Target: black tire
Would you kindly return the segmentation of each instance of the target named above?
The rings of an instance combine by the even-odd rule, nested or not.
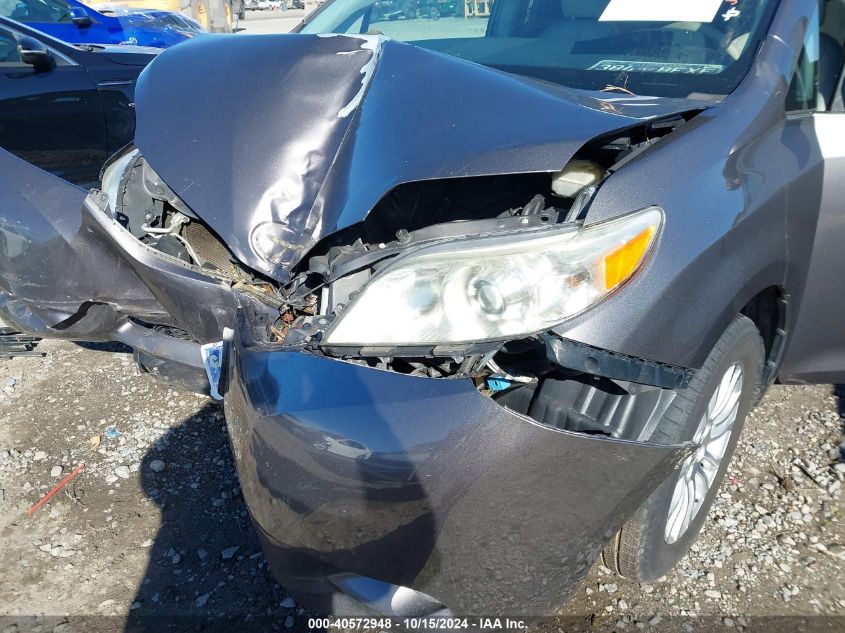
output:
[[[692,440],[713,394],[727,371],[736,362],[742,365],[743,381],[736,418],[723,458],[701,506],[686,529],[673,544],[666,542],[666,527],[675,486],[681,475],[680,470],[668,479],[653,493],[627,522],[602,553],[604,564],[621,575],[645,582],[651,582],[664,575],[687,553],[705,521],[739,439],[746,416],[756,402],[763,387],[762,374],[765,358],[765,351],[760,334],[753,322],[745,316],[738,315],[719,339],[704,364],[687,387],[678,394],[654,432],[651,440],[657,443],[672,444]]]

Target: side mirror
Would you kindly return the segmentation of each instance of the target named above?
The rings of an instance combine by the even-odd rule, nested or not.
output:
[[[46,46],[37,39],[27,36],[19,37],[18,50],[21,61],[32,66],[37,70],[47,70],[52,69],[55,65],[55,60],[53,56]]]
[[[93,22],[93,21],[89,14],[81,7],[72,7],[70,10],[70,14],[72,23],[81,28],[89,27]]]

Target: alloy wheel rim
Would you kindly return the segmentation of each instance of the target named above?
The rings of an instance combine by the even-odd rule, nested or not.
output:
[[[693,440],[700,447],[682,464],[670,504],[664,537],[667,544],[674,544],[684,535],[702,507],[705,499],[713,485],[730,441],[739,406],[743,383],[742,365],[737,362],[730,366],[723,375],[703,414]]]

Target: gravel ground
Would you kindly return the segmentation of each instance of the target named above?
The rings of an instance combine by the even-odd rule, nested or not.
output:
[[[175,390],[136,369],[127,348],[117,345],[80,345],[49,340],[38,347],[47,357],[0,360],[0,631],[99,630],[150,630],[180,622],[197,631],[187,619],[198,614],[230,625],[230,630],[305,630],[308,616],[271,577],[251,528],[240,492],[220,407],[205,398]],[[746,629],[766,617],[767,630],[779,622],[787,629],[845,631],[845,527],[841,489],[845,473],[842,415],[845,407],[834,387],[776,387],[753,413],[717,503],[694,550],[666,578],[647,586],[615,577],[597,565],[576,598],[560,612],[564,619],[542,623],[541,629],[667,630]],[[80,462],[87,464],[81,474],[30,517],[26,511]]]

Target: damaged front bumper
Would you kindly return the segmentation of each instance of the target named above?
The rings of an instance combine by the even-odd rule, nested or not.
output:
[[[228,356],[226,414],[243,492],[272,568],[281,583],[310,605],[335,612],[353,610],[348,597],[376,612],[396,616],[451,612],[465,614],[548,615],[579,586],[599,551],[626,520],[687,454],[686,446],[665,446],[559,430],[539,423],[483,396],[470,379],[440,379],[403,375],[350,362],[293,351],[260,340],[246,316],[240,315]]]
[[[0,188],[0,318],[19,330],[43,337],[90,341],[120,341],[132,347],[142,367],[198,392],[208,392],[208,383],[200,352],[200,344],[220,339],[224,327],[232,323],[238,306],[252,303],[233,285],[153,249],[136,239],[107,212],[107,197],[97,190],[87,192],[36,168],[0,150],[0,170],[6,182],[22,182],[25,186]]]
[[[133,348],[136,359],[143,368],[199,392],[208,393],[208,384],[197,341],[218,338],[225,322],[231,323],[238,302],[230,288],[150,249],[135,239],[104,213],[99,204],[100,194],[93,192],[86,197],[82,206],[82,225],[69,241],[53,240],[63,254],[62,260],[46,258],[40,262],[45,279],[44,294],[52,294],[48,302],[40,298],[41,285],[32,283],[32,274],[25,271],[27,283],[0,290],[0,316],[20,329],[44,337],[94,341],[119,341]],[[68,265],[75,271],[72,278],[66,278],[69,289],[66,297],[57,296],[56,288]],[[195,311],[198,301],[203,302],[210,309]],[[16,278],[6,272],[3,280],[8,283]],[[189,323],[190,333],[179,326]]]
[[[235,325],[222,377],[226,413],[244,495],[275,574],[286,587],[317,608],[339,614],[361,608],[396,617],[451,612],[463,614],[546,615],[565,601],[582,581],[599,550],[688,454],[688,447],[649,443],[653,425],[690,376],[674,368],[570,343],[554,337],[527,351],[533,363],[553,363],[539,380],[509,382],[500,393],[482,375],[417,373],[440,365],[405,366],[414,373],[401,373],[374,359],[338,360],[305,341],[272,342],[271,327],[281,311],[258,281],[182,261],[138,239],[110,213],[106,194],[83,192],[0,151],[0,173],[27,185],[24,189],[0,188],[0,314],[19,328],[39,335],[82,340],[120,340],[133,347],[145,367],[195,388],[208,389],[200,346],[222,339],[224,328]],[[507,350],[514,360],[521,350]]]

